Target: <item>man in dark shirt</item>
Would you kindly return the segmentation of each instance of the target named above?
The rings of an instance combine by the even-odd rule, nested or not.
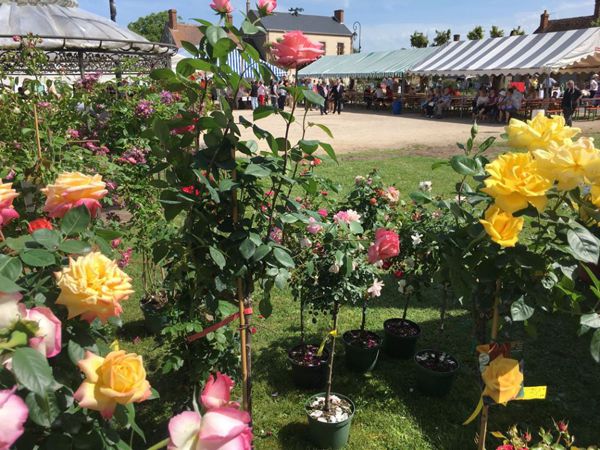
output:
[[[574,112],[578,105],[579,100],[582,95],[581,91],[576,87],[573,80],[569,80],[567,83],[567,87],[564,93],[561,104],[563,111],[564,118],[567,126],[572,126],[572,119]]]
[[[340,115],[342,109],[344,93],[345,92],[344,87],[341,80],[337,80],[335,85],[333,88],[333,92],[334,108],[333,113],[335,114],[336,110]]]
[[[259,105],[258,102],[258,83],[257,81],[253,81],[251,85],[251,89],[250,93],[252,110],[253,110],[257,109]]]

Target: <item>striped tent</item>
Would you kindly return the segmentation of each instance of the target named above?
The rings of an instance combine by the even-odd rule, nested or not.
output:
[[[242,57],[241,53],[236,49],[228,55],[228,65],[237,73],[243,77],[249,79],[260,78],[259,65],[256,61],[246,62]],[[287,71],[267,62],[262,61],[271,71],[277,79],[287,75]]]
[[[299,71],[299,76],[327,78],[361,78],[366,79],[370,78],[393,77],[401,76],[417,63],[436,52],[438,48],[430,47],[418,49],[404,49],[392,51],[361,53],[339,56],[326,56]]]
[[[583,29],[559,32],[455,42],[447,44],[414,66],[410,72],[420,75],[459,76],[476,75],[521,75],[538,73],[567,72],[591,72],[600,70],[600,28]]]

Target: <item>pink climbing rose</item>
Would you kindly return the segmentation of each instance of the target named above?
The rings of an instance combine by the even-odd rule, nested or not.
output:
[[[314,61],[324,54],[323,43],[313,42],[309,39],[300,31],[291,31],[286,33],[278,42],[273,43],[272,48],[272,52],[278,65],[285,68],[289,69],[301,67]]]
[[[230,2],[230,0],[213,0],[213,1],[210,5],[211,8],[218,13],[223,14],[228,14],[232,12],[233,8]]]
[[[369,263],[373,264],[379,261],[385,260],[399,255],[400,247],[400,242],[398,234],[392,231],[381,228],[377,230],[375,236],[375,242],[369,247],[368,254]]]
[[[277,0],[258,0],[257,7],[261,15],[265,16],[266,15],[271,15],[276,8],[277,6]]]
[[[210,375],[201,394],[200,400],[203,406],[208,410],[232,405],[236,407],[239,404],[230,402],[231,394],[234,384],[233,380],[228,376],[217,372],[216,376]]]
[[[15,394],[16,388],[0,391],[0,450],[9,450],[17,440],[24,432],[24,424],[28,416],[28,409],[25,403],[19,396]]]
[[[0,229],[7,224],[13,220],[19,218],[19,215],[12,205],[14,199],[19,195],[12,187],[12,183],[2,183],[0,179]]]
[[[61,336],[62,326],[61,322],[48,307],[35,307],[27,310],[24,304],[19,305],[21,317],[26,320],[38,323],[38,329],[35,336],[29,340],[29,346],[48,358],[54,357],[60,353],[62,343]]]

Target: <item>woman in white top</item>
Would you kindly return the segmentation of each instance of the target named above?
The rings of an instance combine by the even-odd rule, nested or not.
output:
[[[489,97],[486,89],[479,89],[479,93],[475,100],[474,109],[474,118],[482,118],[485,113],[486,108],[489,102]]]

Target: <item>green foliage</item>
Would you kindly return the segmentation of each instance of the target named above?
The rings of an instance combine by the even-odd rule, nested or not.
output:
[[[132,31],[146,38],[151,42],[161,42],[164,29],[169,19],[169,15],[168,11],[162,11],[149,14],[138,19],[128,24],[128,28]]]
[[[441,46],[449,42],[451,37],[451,31],[449,28],[448,30],[444,30],[440,31],[436,30],[436,34],[433,40],[433,46]]]
[[[429,39],[428,38],[425,34],[421,32],[415,31],[410,37],[410,41],[411,47],[418,48],[423,48],[427,47],[429,43]]]
[[[521,27],[519,26],[517,27],[512,29],[510,33],[510,36],[519,36],[524,35],[526,34],[525,30],[521,29]]]
[[[482,26],[476,26],[474,29],[469,32],[468,31],[467,38],[470,40],[479,40],[484,39],[484,30]]]
[[[504,30],[495,25],[493,25],[490,30],[490,36],[491,38],[495,38],[504,37],[505,33]]]

